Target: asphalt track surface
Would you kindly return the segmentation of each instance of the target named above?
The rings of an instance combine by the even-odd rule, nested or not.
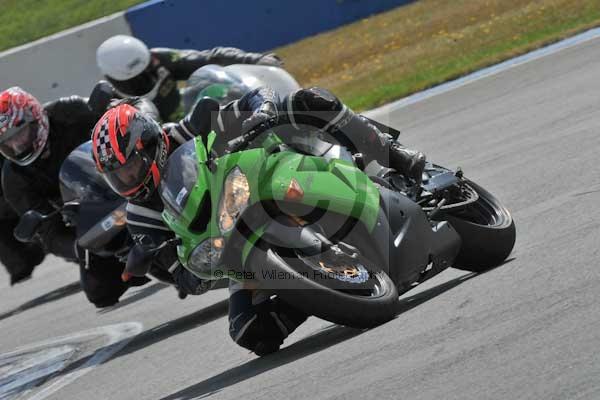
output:
[[[505,265],[480,275],[450,269],[402,298],[396,319],[373,330],[359,331],[312,318],[290,337],[280,353],[261,359],[234,345],[227,334],[226,293],[223,289],[180,302],[173,289],[156,283],[131,292],[117,307],[99,312],[87,303],[75,284],[77,273],[74,267],[51,258],[35,272],[34,280],[10,289],[5,276],[0,276],[0,380],[16,371],[7,352],[31,353],[34,343],[51,340],[52,352],[32,356],[57,362],[68,360],[41,388],[21,395],[55,399],[191,399],[208,397],[218,399],[486,399],[600,399],[600,274],[598,270],[600,234],[600,185],[598,163],[600,151],[600,40],[594,40],[392,112],[379,118],[403,129],[403,142],[426,152],[431,160],[450,167],[461,166],[467,175],[497,195],[512,210],[518,230],[515,250]],[[94,337],[77,333],[120,323],[135,323],[120,327],[120,350],[102,343],[113,343],[99,332]],[[18,398],[19,389],[7,392],[6,387],[0,398]],[[88,362],[96,350],[105,357]]]

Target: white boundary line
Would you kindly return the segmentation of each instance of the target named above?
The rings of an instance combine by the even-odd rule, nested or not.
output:
[[[559,52],[566,49],[600,38],[600,28],[595,28],[572,37],[497,64],[480,70],[455,80],[447,82],[426,90],[409,96],[369,111],[365,114],[371,115],[389,113],[394,110],[402,108],[450,91],[477,81],[500,73],[515,67]]]
[[[57,40],[70,35],[79,33],[94,27],[116,19],[125,19],[125,11],[115,13],[72,27],[66,29],[17,46],[1,51],[0,52],[0,58],[25,50],[30,49],[39,45],[43,45],[50,41]],[[126,20],[127,28],[129,25]],[[129,30],[131,32],[130,27]]]
[[[54,345],[59,345],[68,343],[86,338],[106,337],[107,341],[104,346],[94,352],[90,359],[83,365],[70,372],[65,375],[59,375],[58,379],[28,398],[30,400],[43,400],[90,371],[107,360],[124,347],[138,334],[142,331],[143,327],[141,323],[137,322],[128,322],[118,324],[99,327],[44,341],[29,345],[1,355],[7,357],[26,351],[32,351],[45,346]]]

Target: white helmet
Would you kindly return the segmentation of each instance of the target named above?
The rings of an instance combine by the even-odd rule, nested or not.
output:
[[[140,40],[131,36],[125,35],[116,35],[103,42],[97,49],[97,64],[103,74],[108,77],[118,81],[125,81],[135,77],[145,71],[149,65],[151,60],[151,55],[147,46]]]

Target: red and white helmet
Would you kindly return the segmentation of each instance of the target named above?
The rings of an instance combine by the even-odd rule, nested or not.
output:
[[[6,158],[21,166],[29,165],[37,159],[43,151],[48,140],[49,126],[47,114],[40,102],[32,95],[18,87],[12,87],[0,93],[0,153]]]
[[[168,138],[160,125],[149,116],[144,114],[129,104],[121,104],[108,110],[100,119],[94,128],[92,135],[92,150],[97,169],[103,174],[105,180],[115,192],[128,199],[145,200],[157,189],[160,180],[160,175],[168,154],[169,144]]]

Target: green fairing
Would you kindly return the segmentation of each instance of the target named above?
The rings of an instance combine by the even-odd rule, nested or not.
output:
[[[185,266],[190,254],[198,244],[209,238],[223,236],[226,240],[233,230],[222,236],[218,224],[218,213],[225,180],[230,172],[237,166],[246,175],[250,189],[249,205],[266,200],[284,200],[293,178],[304,192],[301,203],[309,206],[323,208],[336,213],[353,217],[361,221],[370,231],[374,228],[379,210],[379,192],[367,176],[349,162],[341,160],[326,160],[320,157],[307,156],[289,151],[270,154],[265,148],[271,149],[276,144],[281,142],[275,134],[268,135],[263,144],[264,148],[256,148],[225,155],[215,160],[216,166],[215,172],[211,172],[206,163],[207,155],[214,143],[216,135],[213,131],[209,136],[207,148],[202,142],[201,138],[194,139],[197,160],[199,165],[197,182],[191,191],[181,215],[172,215],[166,207],[162,218],[183,242],[178,248],[178,257]],[[206,232],[192,233],[189,227],[195,216],[206,191],[208,191],[212,200],[211,217]],[[240,256],[243,264],[262,232],[258,231],[249,238]]]

